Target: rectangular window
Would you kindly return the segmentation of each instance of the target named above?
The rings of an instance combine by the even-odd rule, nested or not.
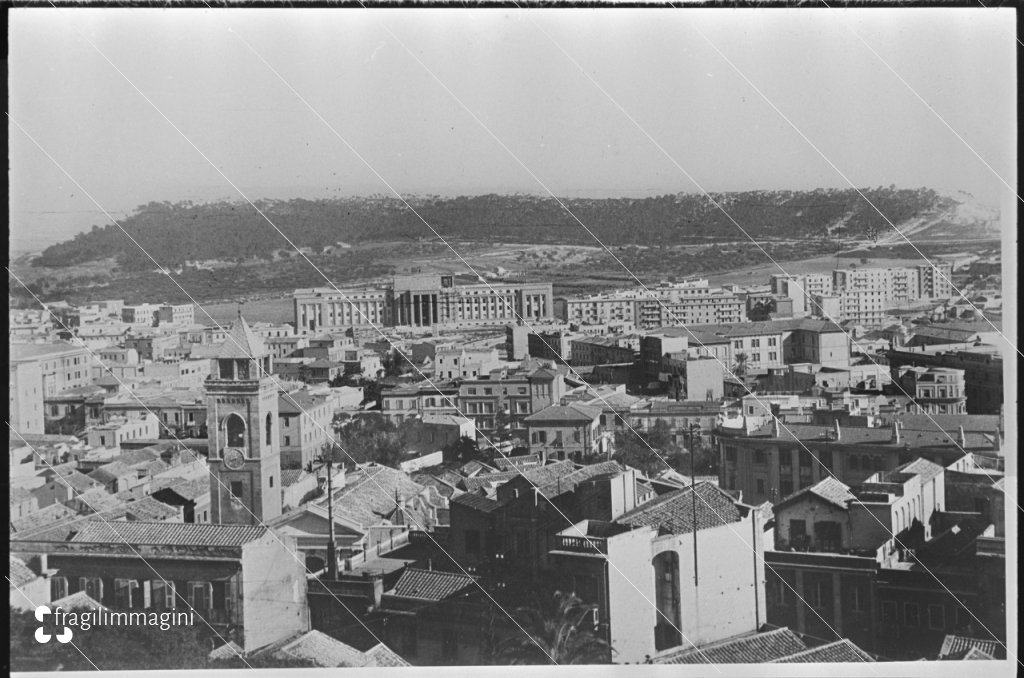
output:
[[[761,478],[756,478],[756,490],[759,495],[764,495],[766,490],[765,485],[765,481]]]
[[[241,498],[243,494],[243,483],[240,481],[231,481],[231,490],[232,496],[237,498]]]
[[[286,446],[290,446],[291,444],[290,436],[285,436],[284,439],[284,445]]]
[[[193,581],[188,583],[188,601],[190,606],[198,611],[207,611],[211,609],[212,601],[212,584],[209,582],[197,582]]]
[[[906,626],[912,628],[916,628],[920,625],[919,612],[919,606],[915,603],[904,603],[904,621]]]
[[[767,458],[764,450],[759,449],[754,451],[754,463],[757,465],[765,465],[767,462]]]
[[[944,607],[941,605],[928,605],[928,623],[929,629],[936,630],[945,630]]]
[[[807,530],[806,521],[801,519],[791,519],[789,529],[790,537],[790,541],[795,545],[801,544],[807,540]]]
[[[55,601],[65,597],[68,595],[68,581],[66,577],[53,577],[51,580],[51,601]]]
[[[865,605],[864,592],[862,588],[859,584],[855,584],[849,587],[850,593],[850,605],[852,610],[856,612],[863,612],[865,609]]]
[[[85,577],[79,579],[79,584],[80,590],[84,591],[86,595],[98,602],[103,602],[103,584],[102,579],[97,577],[89,578],[83,578]]]
[[[152,605],[158,608],[172,610],[176,608],[176,598],[174,581],[154,580],[151,583],[151,595]]]
[[[136,591],[139,585],[137,581],[126,579],[114,579],[115,601],[116,608],[125,609],[132,608],[134,600],[137,595]]]

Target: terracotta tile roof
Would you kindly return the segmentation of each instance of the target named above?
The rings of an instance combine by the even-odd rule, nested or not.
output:
[[[451,597],[468,588],[475,585],[476,578],[458,573],[408,568],[403,573],[392,590],[386,593],[391,596],[421,600],[440,601]]]
[[[483,489],[492,484],[501,484],[521,474],[517,471],[508,471],[506,472],[483,474],[469,478],[462,478],[458,483],[459,487],[470,493],[474,493]]]
[[[654,527],[663,533],[682,534],[694,532],[692,489],[687,487],[664,494],[618,517],[614,522],[634,526]],[[741,517],[740,511],[734,500],[713,484],[706,482],[696,484],[696,529],[700,530],[713,528],[740,521]]]
[[[598,419],[601,413],[600,408],[574,403],[567,405],[551,405],[523,419],[527,424],[539,424],[560,422],[579,423],[590,423]]]
[[[521,472],[521,475],[533,484],[539,487],[569,475],[577,469],[571,460],[564,460],[542,466],[532,467]]]
[[[922,484],[944,472],[944,467],[923,458],[918,458],[895,469],[896,472],[911,474],[921,476]]]
[[[395,497],[407,500],[422,493],[425,488],[414,481],[401,471],[385,466],[370,464],[346,474],[345,486],[334,491],[334,510],[338,516],[365,527],[379,524],[396,510]],[[326,505],[328,499],[325,497],[316,501],[317,505]],[[423,519],[417,516],[416,522],[422,524]]]
[[[368,660],[364,653],[334,638],[316,630],[312,630],[282,644],[276,643],[266,651],[270,654],[281,659],[294,658],[308,661],[318,667],[361,667],[368,664]]]
[[[71,508],[62,504],[52,504],[20,518],[11,520],[10,526],[12,534],[26,533],[31,534],[36,533],[42,528],[55,524],[66,518],[77,516],[77,512]]]
[[[541,456],[537,454],[529,454],[515,457],[499,458],[494,460],[494,466],[500,471],[528,468],[541,465]]]
[[[30,569],[27,564],[15,555],[9,555],[9,574],[11,587],[21,587],[31,582],[40,576]]]
[[[364,653],[369,661],[368,666],[389,667],[403,667],[411,665],[383,643],[380,643]]]
[[[766,663],[807,650],[806,644],[795,634],[786,627],[763,633],[757,633],[723,641],[698,648],[691,647],[674,651],[654,658],[655,664],[697,664]]]
[[[194,501],[210,492],[210,479],[206,478],[192,479],[177,477],[155,479],[153,483],[152,491],[169,490],[183,498]],[[282,485],[287,486],[283,478],[285,471],[282,471]]]
[[[900,422],[904,430],[941,430],[958,432],[958,428],[962,426],[966,432],[974,432],[991,433],[997,429],[1001,429],[999,415],[989,415],[967,414],[957,415],[945,414],[917,414],[905,413],[900,416]]]
[[[483,512],[490,512],[502,507],[499,502],[480,495],[469,493],[465,493],[453,498],[451,502]]]
[[[121,522],[117,521],[103,522],[95,520],[85,522],[69,541],[78,542],[127,543],[135,545],[214,546],[239,546],[260,539],[268,533],[267,528],[254,526],[151,522]]]
[[[994,657],[997,656],[1000,645],[998,641],[990,639],[988,640],[956,635],[952,634],[947,634],[944,639],[939,654],[939,658],[945,658],[949,656],[964,653],[973,648],[980,650]]]
[[[841,639],[832,643],[809,649],[772,661],[772,663],[838,663],[875,662],[874,658],[869,654],[857,646],[848,639]]]
[[[162,522],[179,518],[182,514],[180,507],[174,507],[163,503],[150,496],[128,502],[123,507],[126,518],[130,520],[149,522]]]
[[[777,508],[789,504],[812,495],[843,510],[847,508],[850,501],[855,500],[856,496],[852,493],[850,487],[846,485],[834,477],[830,476],[809,487],[802,489],[787,497],[775,507]]]
[[[544,485],[539,486],[541,494],[549,498],[574,489],[580,484],[589,480],[602,476],[609,476],[616,475],[622,472],[622,467],[615,461],[605,461],[583,467]]]

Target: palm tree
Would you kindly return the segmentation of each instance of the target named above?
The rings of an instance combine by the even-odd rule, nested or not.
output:
[[[748,355],[744,352],[739,352],[734,357],[735,361],[732,370],[733,374],[741,380],[746,376],[748,365]]]
[[[516,664],[543,664],[552,663],[560,665],[610,663],[612,651],[610,644],[594,632],[594,607],[583,603],[575,594],[557,591],[545,604],[517,608],[512,616],[524,633],[507,639],[498,644],[497,657],[501,663]]]

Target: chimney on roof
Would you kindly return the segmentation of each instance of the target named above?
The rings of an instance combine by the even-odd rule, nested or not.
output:
[[[962,448],[966,448],[966,437],[965,432],[963,426],[959,426],[958,431],[958,440],[959,444]]]
[[[834,429],[835,441],[840,441],[841,437],[841,432],[840,428],[839,419],[834,419]]]
[[[891,440],[893,444],[899,445],[901,441],[899,426],[899,422],[894,420],[892,424],[892,435]]]

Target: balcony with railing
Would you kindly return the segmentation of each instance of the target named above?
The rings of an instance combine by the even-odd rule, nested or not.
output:
[[[604,557],[608,552],[608,539],[629,530],[626,526],[599,520],[585,520],[554,535],[551,554],[572,555],[580,555],[596,557]]]

